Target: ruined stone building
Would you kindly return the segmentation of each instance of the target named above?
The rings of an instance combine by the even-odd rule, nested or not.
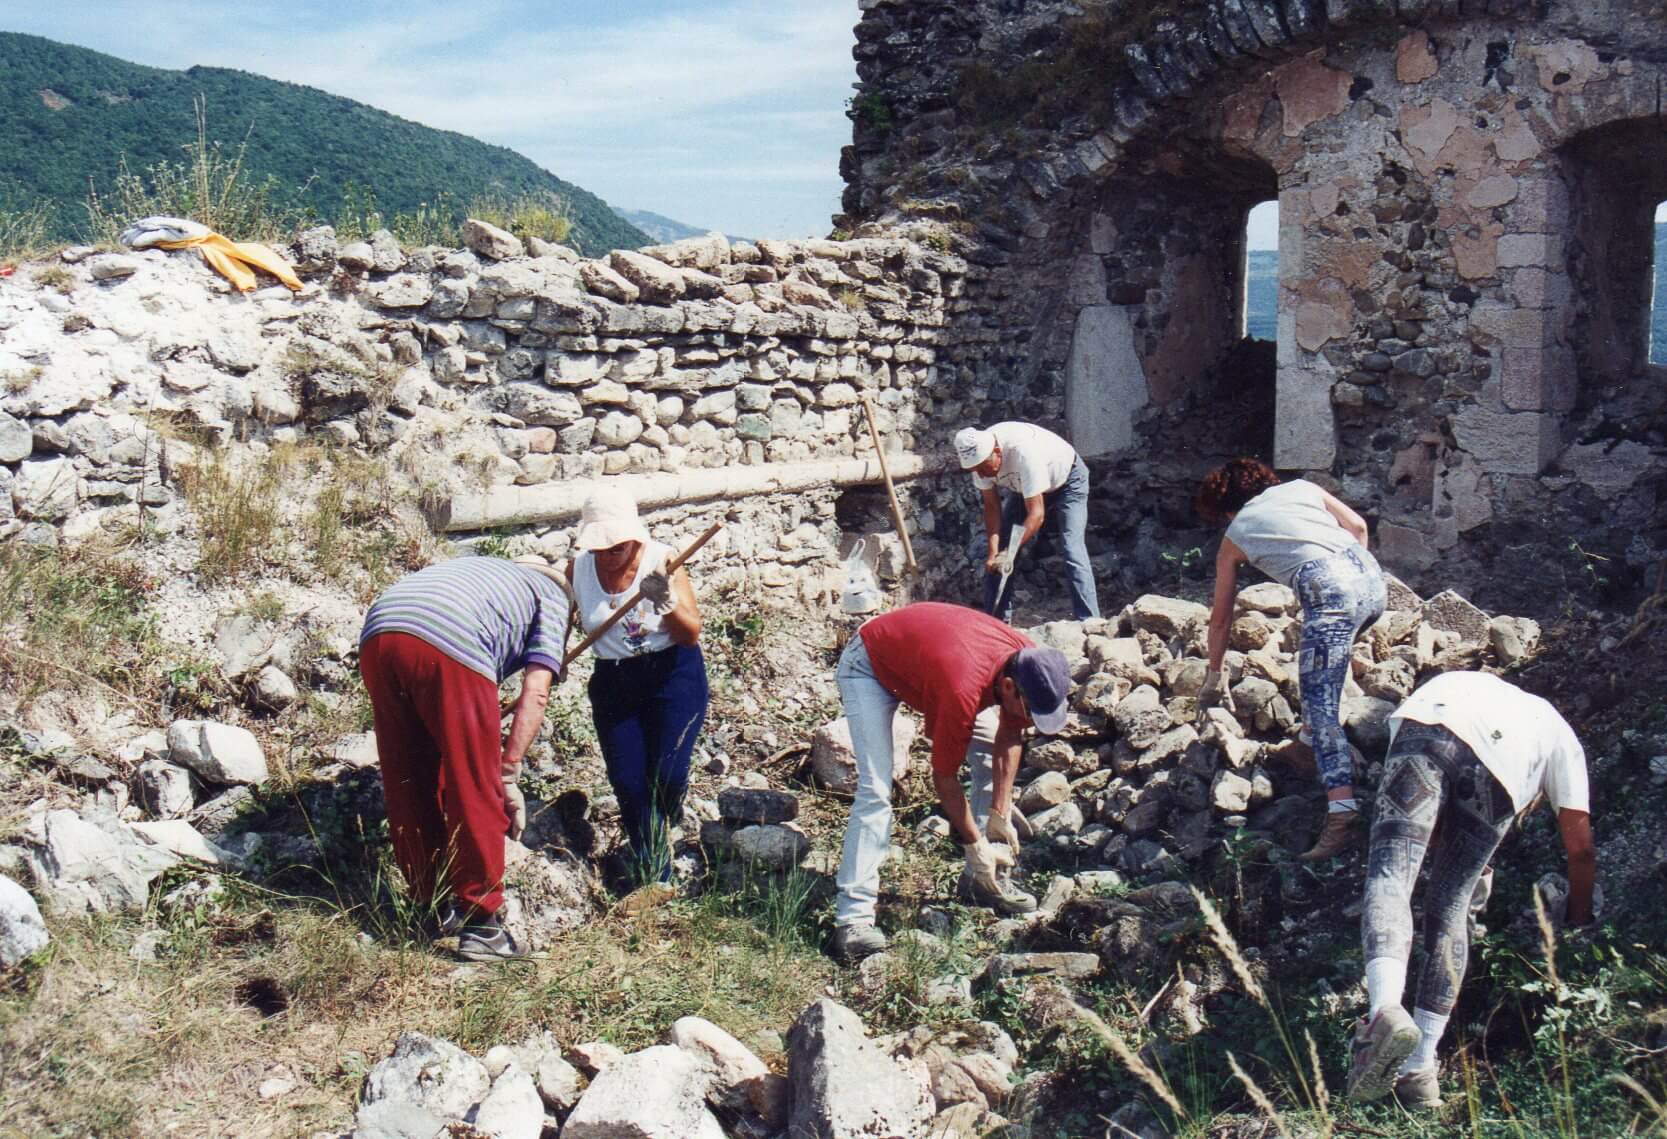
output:
[[[963,256],[971,266],[938,345],[939,381],[985,398],[991,415],[1030,415],[1061,424],[1085,455],[1145,461],[1106,464],[1099,485],[1131,481],[1102,528],[1127,535],[1132,511],[1157,517],[1159,530],[1183,526],[1184,502],[1143,503],[1143,492],[1173,494],[1234,445],[1326,481],[1373,518],[1385,563],[1410,579],[1458,580],[1501,598],[1579,545],[1636,571],[1660,558],[1667,539],[1660,511],[1667,369],[1648,362],[1654,207],[1667,197],[1667,5],[1654,0],[863,0],[844,224],[857,231],[902,226]],[[1279,202],[1277,358],[1243,351],[1246,211],[1268,199]],[[1217,430],[1226,415],[1244,429],[1223,448]]]
[[[983,535],[974,490],[946,458],[953,431],[969,423],[1028,418],[1065,431],[1094,467],[1090,546],[1111,599],[1205,573],[1210,538],[1188,506],[1195,480],[1221,458],[1248,452],[1327,483],[1371,519],[1384,564],[1416,586],[1457,587],[1498,608],[1541,613],[1583,574],[1634,592],[1667,549],[1660,499],[1667,442],[1667,370],[1648,361],[1652,211],[1667,195],[1667,2],[1640,0],[1542,4],[1487,0],[862,0],[843,216],[830,241],[731,243],[716,235],[591,261],[480,230],[468,250],[402,249],[386,232],[350,245],[313,229],[290,248],[309,288],[234,295],[188,254],[65,251],[52,288],[24,273],[0,285],[0,536],[77,537],[140,510],[149,526],[165,525],[193,440],[254,449],[303,440],[379,455],[416,486],[436,529],[464,536],[502,530],[560,558],[589,480],[624,478],[670,539],[722,516],[732,523],[703,562],[703,580],[786,605],[829,603],[857,537],[885,576],[900,568],[862,401],[871,401],[927,575],[915,594],[974,597]],[[1246,213],[1270,200],[1279,206],[1277,345],[1245,339]]]

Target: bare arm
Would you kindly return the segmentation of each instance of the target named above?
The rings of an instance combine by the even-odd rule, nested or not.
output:
[[[1321,492],[1326,508],[1343,528],[1351,534],[1365,548],[1369,543],[1369,534],[1366,522],[1357,512],[1322,488]]]
[[[1216,557],[1214,595],[1208,630],[1208,668],[1213,671],[1220,671],[1227,646],[1236,595],[1236,569],[1247,560],[1241,549],[1229,539],[1223,537]]]
[[[981,489],[983,517],[987,535],[989,559],[993,559],[999,552],[1001,533],[1001,506],[998,492],[992,487]]]
[[[692,646],[698,642],[702,629],[702,621],[691,583],[686,572],[680,568],[671,577],[672,593],[675,604],[674,608],[662,617],[663,626],[674,643],[685,646]]]
[[[1039,531],[1045,518],[1045,509],[1043,496],[1035,495],[1024,499],[1026,513],[1023,530],[1018,544],[1022,546],[1032,540]]]
[[[1588,812],[1562,809],[1558,811],[1558,825],[1567,860],[1567,878],[1570,886],[1566,907],[1566,923],[1570,926],[1584,926],[1593,920],[1593,898],[1596,868],[1596,856]]]
[[[1022,730],[1011,726],[1007,718],[1002,716],[992,748],[992,790],[991,813],[993,817],[1006,818],[1012,802],[1012,790],[1022,753]]]
[[[965,845],[977,842],[982,838],[982,832],[978,829],[962,788],[958,770],[952,770],[945,774],[934,769],[932,776],[935,793],[946,817],[955,833],[958,842]],[[997,787],[1001,786],[998,774]]]
[[[501,762],[502,772],[506,780],[518,777],[523,758],[542,725],[555,672],[546,665],[531,664],[524,670],[521,692],[516,703],[509,736],[504,746]]]

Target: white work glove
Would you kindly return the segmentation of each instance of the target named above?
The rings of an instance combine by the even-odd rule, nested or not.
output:
[[[651,603],[655,613],[663,615],[672,611],[676,605],[669,576],[662,570],[657,570],[645,575],[640,584],[640,590],[643,597]]]
[[[1006,549],[1002,550],[995,557],[990,571],[999,575],[1009,575],[1013,572],[1016,561],[1017,548],[1010,544]]]
[[[991,813],[986,824],[986,834],[991,843],[1006,843],[1015,852],[1020,846],[1020,838],[1008,816]]]
[[[518,772],[516,776],[506,776],[503,781],[506,812],[509,816],[508,838],[518,841],[524,832],[527,821],[527,809],[524,796],[517,783]]]
[[[1221,670],[1207,670],[1203,684],[1198,697],[1198,723],[1201,728],[1208,723],[1207,710],[1214,707],[1220,707],[1231,714],[1235,714],[1236,710],[1232,695],[1227,683],[1227,677]]]
[[[962,845],[967,868],[973,880],[986,889],[1000,893],[1003,889],[997,872],[1002,869],[1010,869],[1013,864],[1012,852],[993,846],[986,838],[980,837],[976,842]]]

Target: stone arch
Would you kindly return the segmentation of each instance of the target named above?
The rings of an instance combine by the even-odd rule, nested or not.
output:
[[[1122,450],[1135,443],[1135,417],[1145,406],[1165,406],[1185,396],[1243,336],[1245,219],[1251,207],[1274,196],[1277,181],[1272,167],[1260,161],[1189,148],[1168,150],[1137,177],[1106,178],[1084,196],[1085,240],[1072,263],[1068,299],[1071,309],[1071,343],[1064,379],[1066,420],[1073,441],[1084,455],[1096,456]]]
[[[1597,388],[1617,386],[1652,370],[1649,348],[1655,279],[1666,267],[1654,265],[1654,214],[1667,195],[1667,118],[1653,116],[1620,119],[1579,132],[1556,153],[1568,187],[1570,199],[1568,245],[1570,337],[1583,383],[1578,394],[1588,400]]]

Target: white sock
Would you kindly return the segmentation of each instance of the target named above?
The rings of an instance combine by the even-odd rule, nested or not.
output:
[[[1398,1005],[1402,1002],[1407,972],[1407,962],[1395,957],[1379,957],[1368,960],[1366,964],[1366,985],[1369,997],[1369,1018],[1374,1017],[1384,1008],[1391,1005]]]
[[[1414,1020],[1421,1033],[1419,1045],[1403,1064],[1400,1074],[1435,1068],[1437,1046],[1449,1020],[1449,1016],[1436,1014],[1422,1009],[1414,1009]]]
[[[1359,812],[1358,802],[1354,797],[1328,801],[1328,813]]]

